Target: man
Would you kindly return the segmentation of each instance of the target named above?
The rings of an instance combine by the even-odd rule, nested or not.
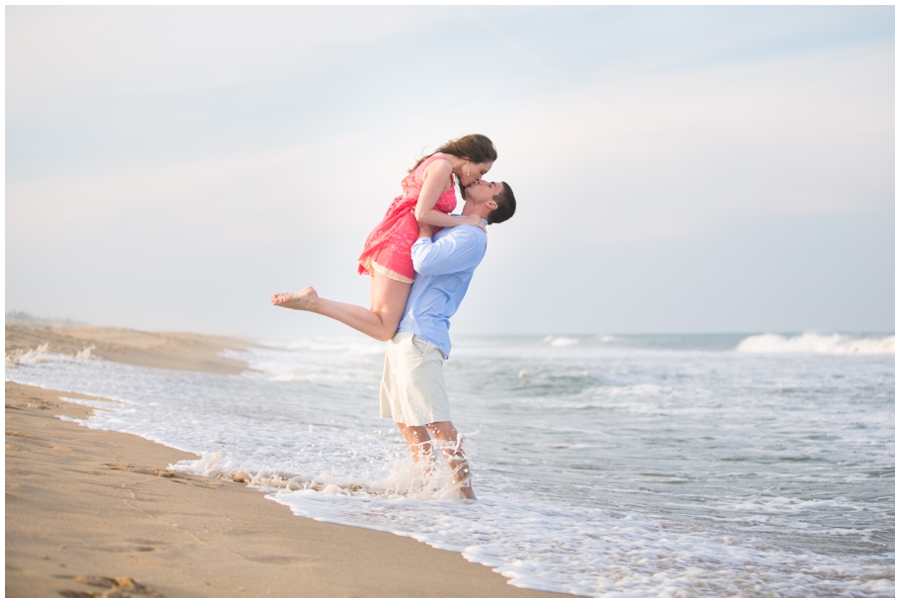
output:
[[[474,499],[469,464],[462,448],[459,435],[451,422],[448,397],[441,366],[450,353],[449,322],[466,293],[475,269],[484,257],[488,237],[481,227],[465,225],[442,229],[432,238],[432,226],[421,224],[418,239],[411,250],[416,276],[397,332],[388,344],[380,393],[381,417],[395,420],[415,461],[430,460],[432,439],[436,440],[453,473],[455,483],[462,497]],[[477,181],[465,189],[463,215],[478,215],[488,224],[503,222],[515,213],[515,199],[509,184]]]

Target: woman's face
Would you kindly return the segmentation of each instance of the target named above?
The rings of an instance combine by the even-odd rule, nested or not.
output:
[[[460,176],[461,183],[463,187],[468,186],[481,179],[491,168],[493,162],[477,163],[468,162],[461,170],[463,172]]]

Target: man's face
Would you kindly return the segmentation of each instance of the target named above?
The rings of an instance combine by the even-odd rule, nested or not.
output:
[[[492,182],[479,180],[466,188],[466,200],[476,204],[482,204],[492,199],[503,190],[503,184],[498,182]]]
[[[493,162],[483,162],[485,163],[473,164],[468,165],[464,171],[465,177],[460,179],[465,188],[477,182],[491,169]]]

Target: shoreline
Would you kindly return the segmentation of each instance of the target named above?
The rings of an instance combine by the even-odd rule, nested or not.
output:
[[[288,507],[267,500],[260,492],[245,485],[168,470],[169,463],[197,456],[124,433],[91,429],[57,417],[86,418],[94,411],[89,407],[60,400],[59,396],[83,396],[6,382],[6,596],[185,596],[554,597],[567,595],[514,587],[491,568],[467,561],[458,553],[436,549],[407,537],[294,516]],[[47,343],[49,351],[73,354],[93,345],[91,354],[118,362],[182,370],[240,373],[243,363],[215,356],[222,348],[248,345],[237,340],[185,334],[155,333],[93,327],[28,327],[7,324],[6,356]]]
[[[239,349],[253,344],[234,338],[177,332],[148,332],[122,328],[83,326],[62,327],[54,326],[30,326],[16,323],[6,325],[5,349],[7,358],[45,344],[48,352],[72,355],[84,353],[118,363],[153,368],[207,372],[217,374],[238,374],[247,369],[246,363],[217,355],[226,349]]]

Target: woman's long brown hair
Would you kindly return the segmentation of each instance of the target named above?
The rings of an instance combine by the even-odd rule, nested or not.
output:
[[[486,136],[479,134],[469,134],[458,139],[449,141],[435,151],[436,153],[440,152],[450,154],[463,159],[466,159],[476,164],[496,161],[497,157],[497,152],[491,140]],[[409,171],[411,173],[426,159],[435,153],[422,157]]]

